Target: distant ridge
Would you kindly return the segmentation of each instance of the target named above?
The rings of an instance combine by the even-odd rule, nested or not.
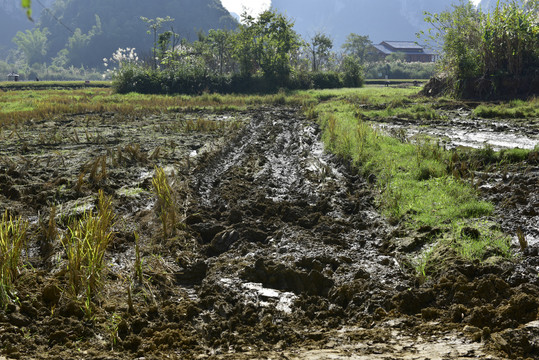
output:
[[[311,37],[318,31],[323,31],[332,37],[336,46],[340,46],[345,40],[348,34],[353,33],[361,35],[368,35],[375,44],[385,40],[401,40],[416,41],[416,33],[428,27],[424,22],[424,11],[435,12],[440,12],[450,8],[453,0],[354,0],[272,0],[272,7],[294,19],[296,30],[307,39]]]

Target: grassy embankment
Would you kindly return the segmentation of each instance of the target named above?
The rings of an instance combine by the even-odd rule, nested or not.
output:
[[[393,116],[410,119],[443,119],[435,100],[413,97],[417,91],[413,89],[386,89],[364,88],[352,91],[321,91],[312,94],[318,98],[332,101],[323,101],[307,110],[308,115],[318,119],[323,129],[323,140],[329,150],[351,161],[361,174],[374,180],[379,193],[379,205],[386,216],[408,234],[426,234],[431,237],[412,261],[419,275],[425,277],[429,262],[436,252],[437,262],[441,253],[471,260],[492,261],[489,256],[495,253],[498,257],[511,258],[510,237],[502,233],[488,217],[495,210],[492,204],[480,200],[474,185],[474,173],[471,169],[488,164],[504,163],[526,159],[530,151],[517,149],[495,152],[490,148],[474,150],[447,151],[441,148],[435,139],[425,137],[411,143],[401,136],[397,138],[385,135],[371,126],[369,121]],[[538,116],[539,104],[536,100],[498,105],[482,105],[474,111],[477,116],[502,117],[512,113]],[[442,98],[439,102],[448,102]]]

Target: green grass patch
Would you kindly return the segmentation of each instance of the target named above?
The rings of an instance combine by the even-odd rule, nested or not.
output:
[[[0,82],[0,90],[8,91],[13,90],[35,90],[58,89],[70,89],[93,88],[107,88],[112,86],[111,81],[91,81],[87,83],[84,81],[19,81],[15,82],[9,81],[11,82]]]
[[[473,114],[478,117],[485,118],[507,118],[512,119],[535,118],[539,118],[539,98],[535,97],[527,101],[521,100],[514,100],[498,104],[481,104],[474,109]]]
[[[511,251],[511,239],[508,235],[503,233],[496,224],[488,221],[475,221],[471,223],[464,221],[453,223],[452,236],[454,240],[451,245],[461,257],[471,260],[477,260],[482,262],[492,258],[511,258],[513,255]]]
[[[483,258],[490,253],[507,257],[510,253],[506,239],[498,233],[481,230],[480,241],[472,243],[466,237],[458,236],[454,230],[462,223],[474,224],[492,213],[494,209],[493,205],[480,199],[473,185],[462,179],[453,176],[452,169],[454,154],[443,149],[435,139],[425,137],[417,139],[413,143],[385,135],[375,129],[364,119],[372,116],[372,111],[357,104],[382,104],[381,100],[377,97],[382,90],[370,90],[360,89],[354,94],[348,93],[335,96],[331,101],[323,102],[316,106],[312,111],[317,114],[323,131],[322,138],[328,150],[352,162],[359,172],[371,179],[375,178],[379,194],[378,200],[383,213],[392,221],[411,231],[427,226],[442,230],[440,236],[434,241],[441,241],[443,236],[449,235],[457,253],[464,258],[471,259]],[[394,89],[389,89],[385,99],[386,109],[380,110],[377,116],[394,116],[386,111],[392,103],[397,103],[396,111],[403,109],[410,118],[429,118],[432,106],[410,101],[410,96],[407,89],[400,94]],[[514,150],[497,153],[484,149],[485,156],[497,156],[504,158],[520,159],[527,156],[525,152]],[[428,254],[424,254],[423,260],[416,264],[419,272],[424,274]]]

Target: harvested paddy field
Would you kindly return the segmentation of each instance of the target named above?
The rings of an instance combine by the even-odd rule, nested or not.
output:
[[[508,235],[509,256],[492,246],[481,253],[481,259],[468,259],[451,244],[451,231],[443,226],[418,225],[405,220],[414,214],[410,210],[398,218],[388,215],[381,199],[383,174],[362,172],[361,166],[326,150],[322,141],[328,133],[319,104],[331,104],[332,96],[316,95],[275,96],[241,101],[208,95],[195,99],[167,97],[161,109],[137,109],[136,99],[114,107],[89,105],[94,92],[67,102],[65,110],[34,115],[28,110],[3,114],[0,136],[0,205],[3,239],[12,239],[17,232],[25,238],[12,278],[2,284],[2,308],[0,312],[0,359],[191,359],[378,359],[533,358],[539,350],[538,157],[536,149],[502,164],[493,152],[491,162],[465,148],[449,166],[462,183],[471,183],[479,199],[491,201],[493,211],[457,228],[470,241],[482,239],[493,228]],[[394,128],[412,129],[401,116],[382,120],[366,113],[382,105],[354,104],[366,114],[357,117],[410,144],[415,136]],[[537,141],[538,121],[480,120],[497,128],[497,139],[521,130]],[[458,110],[436,103],[433,107],[439,114],[456,114]],[[417,125],[426,129],[447,125],[423,123]],[[103,251],[89,239],[104,240]],[[446,139],[446,147],[459,146]],[[100,101],[108,97],[104,89]]]

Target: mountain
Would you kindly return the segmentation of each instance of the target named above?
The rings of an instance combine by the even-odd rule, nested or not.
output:
[[[159,32],[167,31],[172,27],[177,34],[190,40],[196,39],[199,31],[207,31],[211,29],[224,28],[233,29],[237,27],[237,22],[222,5],[220,0],[82,0],[56,0],[50,12],[44,13],[38,23],[39,28],[48,28],[50,34],[48,56],[52,58],[70,42],[71,50],[78,43],[83,44],[77,47],[79,53],[75,57],[71,56],[71,65],[80,66],[82,61],[85,66],[100,66],[104,57],[110,58],[113,52],[119,48],[136,48],[136,53],[149,56],[154,40],[152,35],[147,34],[148,26],[139,18],[143,16],[150,19],[170,17],[176,20],[170,23],[165,23]]]
[[[486,12],[494,10],[496,8],[498,1],[499,0],[481,0],[479,6],[482,10]],[[521,4],[527,0],[517,0],[515,1],[519,4]],[[504,0],[500,0],[500,4],[504,3]]]
[[[306,39],[311,38],[317,31],[321,31],[331,36],[337,49],[345,40],[347,35],[351,33],[368,36],[375,44],[385,40],[416,40],[416,33],[421,30],[425,30],[429,27],[423,21],[425,11],[437,13],[450,9],[450,5],[457,0],[327,0],[272,0],[272,7],[295,20],[295,29]]]
[[[0,50],[10,48],[14,48],[15,46],[12,42],[13,38],[18,31],[24,31],[33,28],[35,24],[27,19],[25,10],[22,9],[20,0],[0,0],[0,26]],[[43,8],[39,2],[33,2],[33,17],[35,20],[39,19],[41,12]],[[54,0],[41,0],[41,3],[46,6],[50,6]]]

